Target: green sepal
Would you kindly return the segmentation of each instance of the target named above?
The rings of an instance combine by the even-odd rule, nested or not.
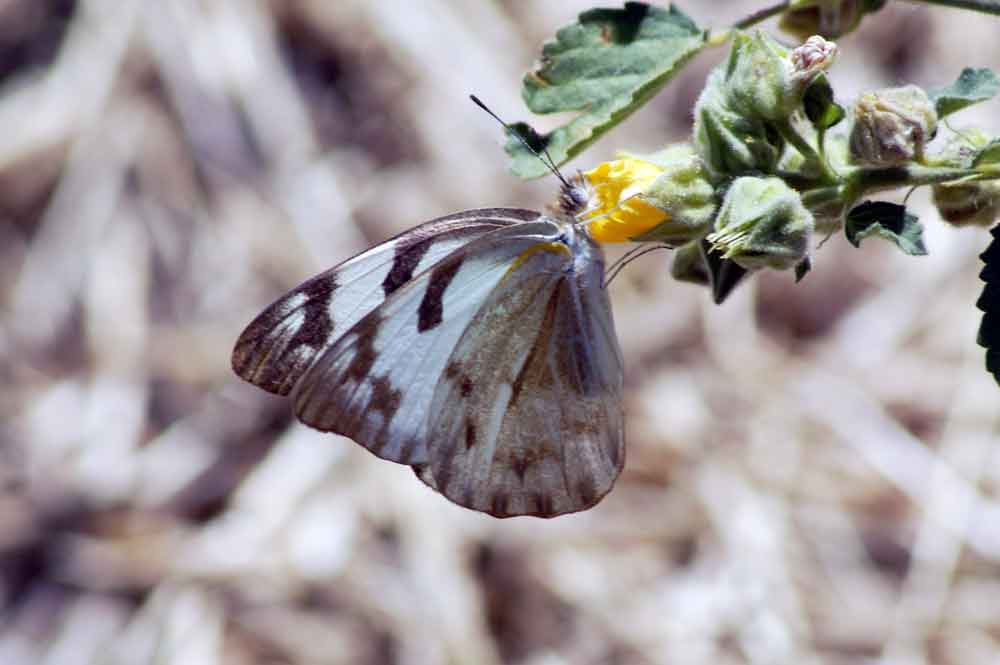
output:
[[[857,248],[862,240],[870,236],[877,236],[892,242],[908,255],[926,255],[927,251],[923,242],[922,233],[923,229],[916,215],[909,213],[904,206],[888,202],[876,201],[867,201],[852,209],[848,214],[845,225],[845,231],[848,241]]]
[[[695,240],[676,249],[671,267],[671,276],[678,281],[707,286],[711,285],[711,277],[704,257],[702,253],[700,240]]]
[[[694,133],[695,145],[711,178],[717,182],[726,181],[730,176],[750,173],[771,172],[780,160],[785,146],[784,139],[768,124],[759,118],[740,114],[729,107],[725,92],[726,78],[725,71],[720,66],[710,74],[694,109]]]
[[[670,273],[676,280],[710,287],[714,304],[721,304],[743,279],[750,273],[730,259],[724,259],[718,251],[713,249],[710,243],[704,239],[692,241],[675,250]]]
[[[1000,163],[1000,139],[995,139],[978,151],[970,164],[975,167],[991,164]]]
[[[805,114],[816,129],[821,130],[829,129],[842,121],[846,114],[845,109],[834,101],[834,93],[827,77],[823,74],[817,77],[806,90],[803,102]]]
[[[934,103],[939,119],[952,114],[974,104],[989,100],[1000,90],[1000,81],[991,69],[985,68],[965,68],[954,83],[948,86],[927,92]]]
[[[526,75],[523,81],[522,95],[529,109],[538,114],[572,111],[581,112],[573,120],[547,134],[529,133],[538,140],[532,147],[546,148],[556,164],[563,164],[648,101],[679,71],[683,64],[705,46],[707,33],[676,7],[663,8],[628,1],[622,9],[595,9],[579,14],[578,22],[558,30],[555,40],[545,43],[539,67]],[[544,164],[518,140],[511,137],[504,148],[513,159],[511,171],[522,178],[535,178],[549,173]],[[526,123],[515,123],[514,128],[522,134],[530,128]]]

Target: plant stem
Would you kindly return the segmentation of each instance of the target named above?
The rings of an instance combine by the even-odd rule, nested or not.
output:
[[[930,4],[946,6],[961,9],[966,9],[994,15],[1000,15],[1000,0],[908,0],[909,2],[917,4]]]
[[[733,26],[734,29],[745,29],[783,12],[790,6],[792,0],[786,0],[775,5],[758,10],[738,21]]]
[[[836,186],[826,187],[810,190],[802,193],[801,198],[804,205],[810,209],[814,209],[826,204],[842,200],[845,193],[845,187],[838,185]]]
[[[880,168],[857,167],[845,170],[840,174],[850,186],[860,192],[868,193],[905,186],[917,186],[937,184],[969,178],[977,180],[982,179],[992,179],[1000,177],[1000,171],[990,168],[973,169],[928,167],[915,165],[878,169]]]
[[[818,153],[812,144],[801,135],[789,122],[777,122],[772,125],[782,137],[790,144],[810,163],[814,164],[818,167],[825,182],[830,183],[837,182],[839,178],[830,168],[823,156]]]

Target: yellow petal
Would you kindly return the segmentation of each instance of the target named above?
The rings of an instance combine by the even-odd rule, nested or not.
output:
[[[603,163],[583,174],[593,186],[596,202],[583,220],[594,220],[587,226],[591,236],[598,242],[624,242],[641,235],[660,224],[668,218],[668,214],[641,198],[643,191],[664,171],[660,166],[632,157],[626,157],[621,159]]]

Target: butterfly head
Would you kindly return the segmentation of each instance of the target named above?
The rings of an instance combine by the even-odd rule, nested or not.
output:
[[[595,210],[599,203],[594,187],[583,174],[579,173],[562,184],[558,198],[550,208],[558,217],[577,223]]]

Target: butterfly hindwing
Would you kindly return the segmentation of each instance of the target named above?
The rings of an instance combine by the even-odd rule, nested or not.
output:
[[[558,225],[544,219],[496,229],[461,246],[397,290],[381,305],[363,317],[318,356],[297,385],[294,397],[296,414],[301,421],[318,429],[346,435],[381,457],[405,464],[423,464],[429,461],[429,423],[436,387],[459,340],[495,291],[507,291],[506,277],[520,257],[558,237]]]
[[[303,283],[265,309],[244,331],[235,345],[232,357],[233,370],[242,378],[272,393],[288,394],[313,362],[342,335],[418,274],[462,246],[487,232],[538,218],[538,212],[516,209],[482,209],[467,211],[433,220],[401,234]]]
[[[497,516],[532,515],[546,517],[588,509],[610,490],[624,462],[622,395],[622,363],[603,280],[603,263],[595,247],[593,257],[581,261],[578,253],[534,252],[491,295],[473,318],[449,359],[430,408],[432,419],[428,463],[415,467],[419,478],[458,504]]]

